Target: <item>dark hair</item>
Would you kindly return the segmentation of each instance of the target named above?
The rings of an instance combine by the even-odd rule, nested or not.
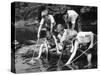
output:
[[[42,17],[41,14],[42,11],[46,10],[46,7],[43,5],[39,7],[38,12],[38,20],[40,21]]]
[[[68,9],[66,9],[62,15],[65,15],[67,13]]]

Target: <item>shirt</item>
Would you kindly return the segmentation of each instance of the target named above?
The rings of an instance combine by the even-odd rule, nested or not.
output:
[[[61,38],[60,42],[62,42],[70,39],[77,35],[77,31],[68,29],[64,29],[64,32],[62,37]]]
[[[52,23],[56,22],[55,21],[52,15],[48,15],[48,20],[52,21],[50,22]],[[40,20],[40,25],[43,24],[44,24],[45,19],[43,17],[41,21]]]
[[[80,43],[87,43],[91,41],[93,34],[92,32],[80,32],[76,35],[78,36],[76,37]]]
[[[72,10],[69,10],[67,11],[68,15],[68,20],[73,24],[75,24],[75,22],[78,16],[78,13],[76,11]]]

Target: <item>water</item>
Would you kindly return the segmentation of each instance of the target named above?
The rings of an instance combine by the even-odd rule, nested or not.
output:
[[[39,72],[54,71],[68,70],[79,69],[84,69],[84,65],[88,65],[87,64],[86,56],[84,55],[79,58],[79,59],[74,62],[74,64],[66,66],[63,65],[66,63],[70,56],[69,52],[67,50],[63,51],[62,55],[63,54],[59,62],[59,65],[58,62],[60,55],[57,55],[56,52],[49,52],[48,59],[49,60],[46,60],[45,53],[42,54],[41,58],[37,60],[32,60],[35,62],[32,64],[28,63],[31,61],[33,55],[34,49],[36,49],[36,51],[40,49],[38,48],[40,47],[34,48],[37,46],[33,45],[28,45],[30,46],[26,46],[22,47],[16,51],[15,56],[15,61],[16,61],[15,63],[16,73],[24,73]],[[96,60],[97,56],[94,57],[94,55],[92,61],[93,65],[92,65],[93,67],[91,68],[97,68],[97,61],[96,63],[97,59]],[[76,58],[79,54],[80,56],[80,52],[77,52],[76,56],[75,56]],[[36,58],[37,54],[36,52],[34,56],[35,56]],[[42,40],[41,43],[43,43]]]

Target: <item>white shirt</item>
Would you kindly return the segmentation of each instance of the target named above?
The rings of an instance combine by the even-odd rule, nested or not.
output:
[[[60,42],[62,42],[69,39],[70,38],[76,35],[77,35],[77,31],[68,29],[64,29],[64,32],[62,37],[61,38]]]
[[[86,43],[90,42],[93,36],[93,33],[91,32],[79,32],[77,35],[76,40],[77,38],[79,42],[82,43]]]
[[[67,11],[68,15],[68,19],[70,19],[71,23],[74,24],[75,24],[76,20],[78,16],[78,13],[76,11],[72,10],[69,10]]]
[[[48,15],[48,19],[50,19],[51,23],[54,23],[55,21],[52,15]],[[45,19],[43,17],[41,21],[40,20],[40,25],[42,25],[43,24]]]

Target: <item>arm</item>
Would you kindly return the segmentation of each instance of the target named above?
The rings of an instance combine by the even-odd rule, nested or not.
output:
[[[92,48],[93,46],[93,42],[94,38],[93,33],[91,33],[91,43],[88,49]]]
[[[73,14],[71,18],[72,18],[71,21],[72,19],[71,23],[72,21],[72,29],[76,28],[75,27],[75,24],[77,20],[78,16],[78,13],[74,11],[73,10]]]
[[[70,51],[72,53],[74,49],[73,43],[72,42],[72,47]]]
[[[54,24],[55,26],[55,21],[53,16],[51,15],[49,15],[51,20],[51,30],[50,30],[52,33],[53,29]]]
[[[55,36],[53,34],[53,38],[56,45],[57,47],[57,40]]]
[[[76,54],[78,47],[79,43],[76,39],[73,52],[70,57],[66,64],[64,65],[66,65],[70,64],[72,60]]]
[[[72,29],[73,31],[75,27],[75,23],[72,23]]]
[[[38,35],[37,36],[39,40],[40,37],[40,33],[42,26],[44,22],[44,21],[43,17],[40,23],[40,25],[38,31]]]
[[[40,33],[42,26],[43,25],[40,25],[38,31],[38,35],[37,36],[39,40],[40,37]]]
[[[51,30],[50,30],[52,33],[53,29],[53,23],[51,23]]]
[[[72,19],[71,24],[72,22],[72,29],[76,28],[75,27],[75,25],[77,17],[74,17],[73,15]]]

